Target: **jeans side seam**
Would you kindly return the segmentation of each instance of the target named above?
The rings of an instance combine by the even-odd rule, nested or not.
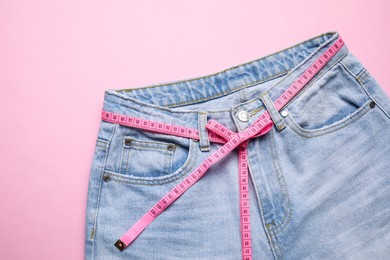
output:
[[[355,75],[342,60],[341,60],[337,63],[341,63],[340,64],[346,71],[348,73],[361,85],[363,80],[364,80],[366,76],[365,77],[367,71],[366,68],[363,68],[359,73]],[[362,76],[363,74],[363,78]]]
[[[363,84],[366,82],[364,81],[368,75],[368,71],[365,67],[358,75],[357,73],[356,79],[362,84]]]
[[[365,80],[365,78],[366,80],[369,74],[368,70],[365,70],[364,77],[360,78],[360,81],[363,86],[366,82]]]
[[[101,167],[100,176],[99,181],[100,183],[98,191],[95,213],[92,230],[93,235],[92,242],[92,249],[91,247],[92,255],[92,259],[95,259],[96,255],[94,254],[96,253],[95,248],[95,238],[97,227],[97,223],[99,214],[100,202],[101,194],[103,183],[103,178],[104,172],[108,158],[108,154],[112,140],[113,137],[115,133],[117,126],[117,124],[113,124],[110,136],[108,140],[108,145],[105,151],[104,160],[103,164]]]
[[[386,116],[390,118],[390,116],[386,111],[380,104],[371,94],[367,89],[365,86],[366,82],[365,80],[367,79],[370,74],[368,70],[364,67],[356,76],[352,73],[348,67],[340,61],[340,62],[348,73],[353,76],[369,98],[376,103],[377,106],[384,112]]]
[[[365,85],[367,82],[364,80],[367,79],[370,74],[371,73],[367,70],[363,71],[365,72],[364,78],[359,81],[359,83],[362,87],[368,96],[370,97],[389,119],[390,119],[390,114],[382,107],[380,102],[378,102],[376,98],[374,98],[368,90]],[[373,80],[375,80],[374,78]]]

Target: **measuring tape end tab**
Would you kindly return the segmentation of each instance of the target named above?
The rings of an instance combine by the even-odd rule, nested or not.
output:
[[[121,251],[122,251],[126,248],[126,244],[124,243],[120,240],[120,239],[116,241],[114,245]]]

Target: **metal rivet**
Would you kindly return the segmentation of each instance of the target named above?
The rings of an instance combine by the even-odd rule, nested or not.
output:
[[[373,100],[370,104],[370,108],[374,108],[376,104],[375,103]]]
[[[239,112],[238,115],[238,119],[243,122],[247,122],[249,119],[250,118],[248,112],[243,110]]]
[[[286,110],[282,110],[281,113],[282,117],[287,117],[288,115],[288,111]]]
[[[132,140],[130,139],[126,139],[125,142],[126,145],[130,145]]]
[[[107,182],[110,181],[110,175],[108,174],[104,174],[103,179],[106,183]]]
[[[175,149],[175,145],[173,144],[169,144],[167,148],[169,151],[173,151]]]
[[[119,241],[118,239],[114,245],[116,246],[114,247],[116,247],[121,251],[123,251],[125,249],[126,245],[119,239]]]

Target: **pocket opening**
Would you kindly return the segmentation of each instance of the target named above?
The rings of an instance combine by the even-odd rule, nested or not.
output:
[[[122,144],[122,156],[120,168],[120,173],[122,174],[141,177],[155,177],[167,175],[172,173],[172,166],[176,145],[173,143],[156,141],[142,140],[129,136],[124,136]]]
[[[186,151],[184,161],[181,161],[174,157],[173,160],[173,165],[175,165],[170,174],[155,177],[135,176],[131,175],[123,174],[119,172],[110,170],[106,168],[104,172],[111,176],[110,180],[118,181],[124,183],[132,184],[137,185],[145,185],[149,186],[160,185],[164,185],[172,182],[183,177],[186,174],[190,172],[195,169],[195,164],[197,157],[198,146],[196,141],[192,139],[186,138],[180,138],[182,142],[187,142],[188,147]]]
[[[118,124],[116,130],[111,140],[107,155],[107,162],[104,169],[106,173],[110,174],[113,180],[116,179],[136,184],[147,185],[159,185],[163,183],[168,183],[178,178],[190,167],[194,164],[194,160],[198,151],[197,150],[198,145],[192,139],[178,136],[155,132],[119,125]]]
[[[334,128],[335,125],[343,123],[348,118],[355,114],[365,106],[371,99],[357,79],[347,71],[340,62],[314,82],[296,99],[285,108],[288,112],[289,120],[285,119],[286,123],[293,122],[294,125],[303,131],[313,132],[326,130],[328,128]]]
[[[285,118],[286,123],[289,125],[292,130],[302,137],[311,138],[331,133],[343,128],[353,123],[365,115],[369,110],[373,108],[371,104],[374,103],[373,102],[370,98],[364,105],[360,107],[355,111],[342,119],[324,127],[316,129],[305,129],[300,126],[295,120],[289,113]]]

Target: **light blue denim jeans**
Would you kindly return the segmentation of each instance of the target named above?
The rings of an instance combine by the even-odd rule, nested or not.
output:
[[[122,253],[113,244],[159,200],[222,145],[208,141],[206,127],[207,120],[214,119],[235,132],[243,131],[266,110],[270,112],[274,125],[271,131],[264,135],[250,140],[248,148],[250,183],[251,228],[253,259],[390,259],[390,99],[364,66],[349,50],[346,44],[285,107],[277,112],[272,104],[335,40],[340,33],[333,31],[322,34],[270,55],[212,74],[201,77],[130,89],[109,89],[105,91],[103,109],[110,112],[198,129],[201,136],[200,140],[168,135],[101,121],[92,162],[88,192],[85,239],[85,259],[241,259],[240,221],[237,150],[233,152],[209,169],[201,179],[170,206],[152,223]]]

